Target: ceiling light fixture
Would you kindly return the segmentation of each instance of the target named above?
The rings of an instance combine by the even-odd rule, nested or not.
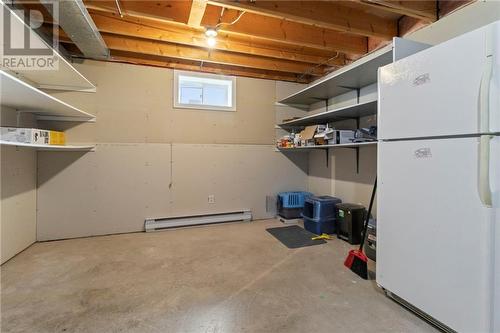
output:
[[[205,32],[205,36],[207,37],[207,43],[210,48],[213,48],[216,44],[216,38],[217,34],[218,34],[216,29],[212,28],[207,28]]]

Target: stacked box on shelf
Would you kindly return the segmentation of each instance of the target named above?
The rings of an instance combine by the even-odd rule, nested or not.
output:
[[[341,199],[329,196],[314,196],[306,199],[302,216],[304,220],[304,228],[309,231],[318,235],[323,233],[330,234],[335,233],[336,225],[336,219],[337,211],[336,204],[341,203]]]
[[[278,215],[286,219],[291,219],[300,218],[301,216],[305,201],[309,197],[313,195],[312,193],[301,191],[295,191],[291,192],[282,192],[278,194],[278,198],[277,202],[278,206]]]
[[[13,142],[18,143],[38,145],[65,145],[65,136],[64,132],[32,128],[3,127],[0,127],[0,140],[8,142]]]

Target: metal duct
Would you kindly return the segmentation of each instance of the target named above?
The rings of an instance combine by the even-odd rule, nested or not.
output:
[[[64,0],[58,2],[59,8],[59,24],[65,32],[82,52],[86,57],[102,59],[103,58],[108,58],[110,53],[96,26],[86,8],[82,0]]]

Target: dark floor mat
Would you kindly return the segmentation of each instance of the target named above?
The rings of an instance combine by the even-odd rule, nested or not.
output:
[[[267,231],[287,247],[292,249],[297,248],[311,246],[326,243],[326,241],[322,240],[311,240],[311,238],[316,236],[318,236],[314,234],[300,227],[300,226],[295,225],[293,226],[270,228],[266,229]]]

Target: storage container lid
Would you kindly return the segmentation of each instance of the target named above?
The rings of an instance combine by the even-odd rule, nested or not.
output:
[[[331,202],[341,202],[341,199],[335,197],[329,196],[313,196],[309,198],[309,200],[314,201]]]
[[[350,203],[339,203],[335,206],[339,209],[346,210],[350,210],[350,211],[363,209],[364,211],[365,207],[363,205]]]

